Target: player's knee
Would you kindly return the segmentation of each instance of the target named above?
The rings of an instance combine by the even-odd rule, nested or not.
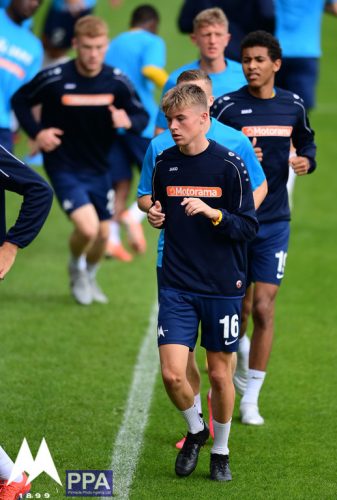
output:
[[[176,391],[180,389],[183,383],[184,378],[183,374],[169,368],[163,368],[162,371],[162,375],[163,381],[167,389],[171,391]]]
[[[88,243],[91,242],[95,241],[97,237],[99,229],[98,225],[84,225],[80,228],[78,229],[83,239],[85,239]]]
[[[253,311],[253,315],[254,323],[258,325],[263,328],[269,325],[273,318],[274,302],[266,298],[260,298],[254,305]]]
[[[217,368],[215,369],[210,369],[209,367],[209,377],[212,388],[218,392],[221,391],[225,391],[228,384],[229,383],[231,383],[232,377],[231,369],[227,370],[221,370]]]

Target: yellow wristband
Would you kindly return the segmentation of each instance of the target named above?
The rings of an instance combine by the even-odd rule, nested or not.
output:
[[[215,226],[219,225],[221,222],[223,218],[223,214],[221,210],[218,210],[219,214],[219,215],[218,219],[214,221],[215,220],[212,220],[212,224]]]

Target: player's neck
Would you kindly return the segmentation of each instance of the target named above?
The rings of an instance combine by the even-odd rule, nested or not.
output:
[[[77,57],[75,60],[75,65],[77,70],[80,75],[88,78],[92,78],[96,76],[101,72],[102,68],[102,66],[96,69],[91,71],[86,68]]]
[[[200,63],[200,68],[204,71],[209,74],[218,73],[225,71],[226,67],[226,63],[224,57],[220,56],[222,57],[215,60],[208,60],[210,59],[201,58]]]
[[[8,16],[15,24],[20,25],[23,23],[24,19],[15,12],[11,6],[9,6],[6,10],[6,12]]]
[[[255,97],[262,99],[270,99],[274,97],[275,95],[274,84],[274,80],[266,85],[259,87],[260,88],[248,86],[249,93]]]
[[[207,149],[209,145],[209,142],[205,136],[206,135],[202,135],[197,137],[192,141],[189,144],[182,146],[179,147],[180,152],[188,156],[193,156],[197,155],[201,153]]]

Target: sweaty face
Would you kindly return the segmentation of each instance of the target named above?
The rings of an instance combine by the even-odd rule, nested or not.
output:
[[[243,49],[242,56],[242,65],[245,76],[250,86],[256,88],[260,88],[269,84],[273,83],[275,74],[279,69],[281,65],[281,60],[272,61],[268,53],[268,48],[256,46]]]
[[[79,65],[83,72],[89,75],[93,75],[97,73],[101,70],[102,65],[104,61],[105,54],[108,47],[108,39],[106,35],[102,35],[97,37],[80,36],[74,40],[74,47],[77,52],[77,61]]]
[[[202,57],[211,61],[224,57],[224,51],[230,40],[230,35],[224,25],[220,24],[216,24],[212,25],[205,25],[198,28],[195,33],[191,35],[192,41],[199,47],[200,53]]]
[[[168,122],[169,129],[173,139],[178,146],[184,146],[188,145],[201,134],[204,133],[204,127],[209,114],[200,106],[196,105],[189,108],[179,109],[174,109],[169,112],[166,117]]]

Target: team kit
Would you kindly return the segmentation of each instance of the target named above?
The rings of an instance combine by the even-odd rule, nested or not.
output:
[[[256,31],[246,34],[241,43],[241,62],[229,60],[224,55],[229,39],[227,18],[220,8],[205,9],[195,17],[192,38],[200,52],[200,58],[177,69],[169,75],[165,71],[165,45],[157,33],[158,13],[151,6],[141,6],[134,11],[130,30],[109,44],[106,22],[88,11],[75,22],[73,43],[75,57],[38,70],[28,63],[24,79],[18,79],[18,61],[0,67],[0,72],[16,73],[6,113],[13,109],[20,125],[42,153],[44,167],[61,209],[73,226],[69,241],[68,276],[71,296],[80,306],[90,306],[94,301],[105,305],[110,301],[97,282],[97,273],[118,225],[126,222],[130,239],[140,234],[143,217],[158,233],[157,283],[159,308],[157,327],[158,348],[163,385],[170,399],[186,423],[186,435],[175,444],[178,450],[174,467],[177,477],[187,477],[196,469],[200,448],[212,441],[210,453],[210,479],[222,482],[231,481],[229,438],[236,393],[240,396],[240,419],[244,425],[259,426],[265,424],[259,405],[259,397],[265,378],[273,339],[275,302],[285,271],[289,243],[291,214],[287,185],[290,168],[298,177],[312,173],[316,167],[316,146],[304,102],[297,93],[277,87],[274,81],[283,61],[279,41],[267,31]],[[12,152],[8,119],[2,126],[0,203],[4,207],[3,191],[8,190],[30,197],[30,210],[22,212],[14,227],[6,232],[5,221],[1,220],[0,243],[23,248],[35,238],[48,214],[50,192]],[[208,393],[209,421],[205,422],[200,395],[200,374],[195,355],[198,336],[205,353],[210,387]],[[125,205],[132,175],[132,164],[139,164],[140,175],[135,206],[127,210]],[[24,473],[10,483],[16,487],[15,495],[29,492]],[[33,202],[32,180],[45,191],[45,205]],[[7,18],[12,11],[0,10],[1,15],[15,35],[15,30]],[[153,97],[156,86],[162,90],[159,109]],[[253,335],[247,336],[247,323],[252,315]],[[143,235],[142,244],[134,238],[133,242],[140,252],[145,250]],[[28,37],[30,43],[41,60],[38,45]],[[124,260],[132,258],[125,253],[118,254]],[[15,162],[20,162],[20,169],[15,170]],[[136,47],[143,57],[135,56]]]

